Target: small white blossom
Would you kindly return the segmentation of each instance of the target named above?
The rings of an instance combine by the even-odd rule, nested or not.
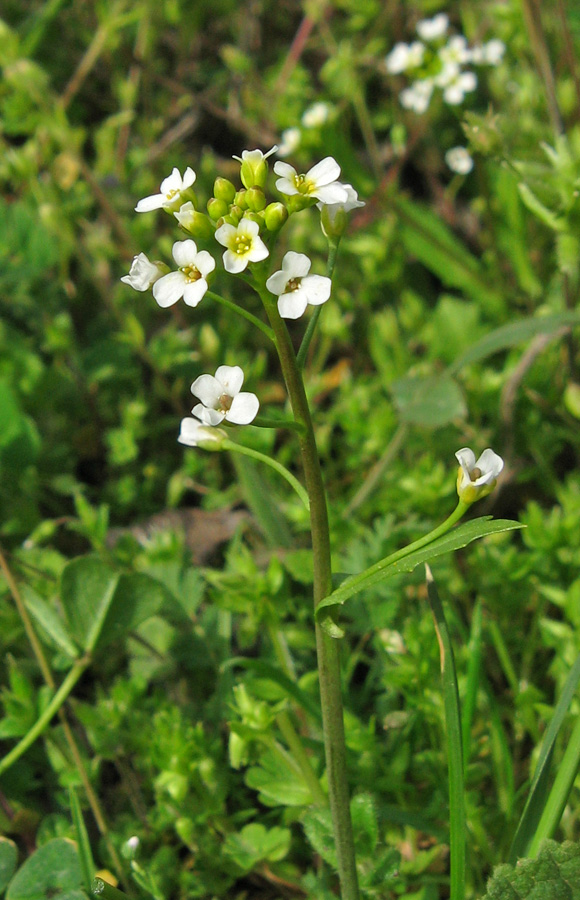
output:
[[[456,63],[461,64],[471,61],[472,52],[468,46],[467,39],[462,35],[455,35],[450,37],[446,45],[438,50],[438,56],[444,66],[447,63]]]
[[[422,40],[429,41],[435,40],[440,37],[446,34],[449,23],[448,16],[444,13],[439,13],[431,19],[427,19],[419,21],[416,26],[417,33]]]
[[[179,202],[182,193],[194,184],[196,178],[196,174],[189,166],[185,171],[183,178],[182,178],[178,169],[174,168],[171,175],[166,178],[161,184],[160,189],[160,193],[146,197],[138,202],[135,208],[137,212],[146,212],[161,208],[173,210]]]
[[[314,128],[324,124],[328,120],[331,109],[328,103],[322,102],[317,102],[308,108],[304,113],[301,120],[302,124],[305,128]]]
[[[264,259],[269,255],[269,251],[259,235],[259,223],[243,217],[237,227],[230,224],[225,223],[216,230],[215,235],[218,242],[227,248],[223,255],[223,261],[226,271],[232,274],[237,274],[245,270],[249,263],[258,262]]]
[[[325,276],[309,275],[311,260],[304,254],[289,251],[283,257],[281,270],[271,275],[266,282],[267,289],[272,293],[278,296],[278,309],[281,317],[291,319],[298,319],[304,312],[308,304],[313,305],[321,305],[329,299],[331,291],[331,279]]]
[[[429,105],[433,91],[433,81],[430,79],[424,79],[420,81],[416,81],[409,87],[400,92],[399,97],[400,103],[404,108],[413,110],[416,114],[421,114],[425,112]]]
[[[301,141],[301,132],[299,128],[295,127],[291,127],[282,132],[281,139],[277,152],[279,156],[284,157],[291,155],[298,147]]]
[[[221,429],[210,426],[201,422],[197,418],[187,417],[181,421],[178,441],[185,445],[193,447],[200,447],[207,450],[220,450],[223,443],[227,436],[225,432]]]
[[[474,91],[477,86],[477,77],[473,72],[467,71],[459,74],[452,80],[448,83],[443,92],[443,97],[446,103],[450,105],[458,105],[462,103],[466,93]]]
[[[454,172],[458,174],[467,174],[473,170],[473,159],[467,149],[458,145],[448,150],[445,155],[445,160],[449,168]]]
[[[178,271],[165,275],[156,282],[153,287],[153,295],[158,304],[164,308],[171,306],[183,297],[185,304],[195,308],[199,303],[208,289],[207,277],[215,268],[215,261],[207,251],[197,251],[197,246],[193,240],[190,239],[174,243],[172,250],[174,259],[179,267]]]
[[[278,150],[278,145],[274,145],[270,150],[265,153],[259,149],[249,150],[244,150],[241,157],[234,155],[232,158],[242,163],[246,162],[254,167],[259,165]]]
[[[339,203],[344,202],[348,199],[346,189],[336,180],[340,174],[340,168],[337,162],[331,157],[327,157],[314,166],[305,174],[298,174],[290,164],[280,161],[276,162],[274,166],[274,172],[281,177],[276,181],[276,187],[280,192],[290,196],[299,195],[315,198],[324,203]]]
[[[328,204],[317,203],[317,208],[322,212],[321,221],[322,230],[327,237],[341,235],[346,227],[346,214],[356,208],[364,207],[364,201],[359,200],[356,190],[349,184],[343,184],[344,187],[347,192],[347,199],[344,203]]]
[[[495,486],[496,481],[504,466],[503,459],[489,448],[485,449],[476,462],[474,452],[467,447],[457,451],[455,455],[460,465],[457,480],[457,490],[460,500],[470,503],[490,493]]]
[[[157,264],[150,261],[145,253],[139,253],[133,260],[129,274],[122,277],[120,280],[138,291],[143,292],[152,287],[161,277],[165,271]]]
[[[486,64],[493,66],[499,65],[501,62],[506,49],[505,45],[500,39],[492,39],[483,46],[483,59]]]
[[[188,201],[180,206],[179,210],[173,213],[174,216],[183,229],[187,231],[191,226],[194,220],[195,208],[192,202]]]
[[[401,42],[397,43],[385,59],[385,63],[387,70],[390,74],[399,74],[410,69],[419,67],[423,61],[425,51],[425,47],[420,41],[415,41],[411,45]]]
[[[199,376],[191,386],[192,393],[202,401],[194,407],[192,411],[193,415],[198,417],[204,425],[215,426],[224,420],[236,424],[249,424],[257,415],[259,408],[259,401],[255,394],[248,392],[240,392],[244,379],[243,370],[238,366],[224,366],[219,367],[214,376],[207,374]]]

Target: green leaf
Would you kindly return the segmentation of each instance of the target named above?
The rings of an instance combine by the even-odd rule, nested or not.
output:
[[[320,708],[313,698],[302,690],[296,682],[275,666],[265,661],[243,657],[235,657],[226,661],[222,665],[222,671],[238,665],[254,673],[260,677],[270,679],[276,683],[284,692],[308,713],[317,722],[322,724]]]
[[[379,837],[376,810],[372,796],[366,793],[356,794],[350,802],[356,853],[358,858],[370,857],[376,849]]]
[[[84,883],[86,891],[90,894],[96,869],[92,855],[89,837],[83,817],[79,802],[78,797],[73,787],[69,787],[69,799],[71,810],[71,815],[75,831]]]
[[[239,833],[228,835],[224,847],[224,852],[245,872],[251,871],[259,862],[266,860],[273,862],[279,861],[285,857],[290,850],[291,834],[290,829],[279,827],[267,829],[261,823],[251,823],[244,827]]]
[[[564,231],[566,227],[566,221],[558,216],[544,205],[532,191],[527,184],[520,182],[518,186],[519,193],[524,204],[531,212],[553,231],[560,232]]]
[[[290,760],[276,753],[269,751],[262,757],[258,766],[254,766],[248,769],[245,779],[247,786],[259,792],[260,800],[265,806],[309,806],[312,802],[312,795],[301,774],[298,769],[294,767]]]
[[[344,581],[342,585],[319,604],[315,613],[324,626],[334,637],[342,636],[344,632],[330,619],[329,612],[344,604],[352,596],[402,572],[410,572],[417,566],[446,553],[462,548],[474,540],[492,534],[522,528],[521,524],[513,521],[500,519],[492,520],[492,516],[485,516],[470,521],[459,526],[422,548],[394,561],[389,561],[394,554],[380,561],[359,575],[354,575]]]
[[[16,868],[18,857],[18,852],[16,844],[11,840],[0,835],[0,893],[3,893],[11,879]]]
[[[513,346],[539,334],[549,334],[557,331],[564,326],[571,326],[580,324],[580,312],[565,312],[557,315],[527,318],[501,327],[488,334],[458,358],[447,370],[448,374],[455,374],[463,367],[478,361],[499,351]]]
[[[329,865],[336,870],[337,866],[337,860],[330,809],[320,807],[313,807],[305,812],[301,818],[302,823],[308,840],[317,854]]]
[[[19,870],[11,882],[6,895],[6,900],[86,900],[86,895],[82,890],[83,878],[76,847],[73,842],[58,838],[48,842],[34,853]]]
[[[516,866],[502,865],[496,868],[487,886],[487,892],[482,900],[580,900],[580,845],[570,842],[561,844],[551,841],[546,841],[536,859],[520,859]]]
[[[35,592],[31,585],[23,584],[20,589],[26,606],[33,617],[45,632],[64,653],[73,659],[79,657],[79,650],[68,634],[61,620],[53,608]]]
[[[99,648],[116,640],[133,630],[145,620],[155,615],[167,599],[172,600],[170,592],[158,581],[143,573],[122,574],[119,579],[104,619],[100,636],[97,644]]]
[[[441,376],[407,376],[392,383],[391,388],[400,419],[404,423],[433,428],[440,427],[455,419],[466,415],[466,406],[461,390],[455,381],[447,375]]]

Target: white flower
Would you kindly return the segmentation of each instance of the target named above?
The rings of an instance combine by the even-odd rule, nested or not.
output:
[[[178,441],[183,444],[193,447],[200,447],[207,450],[220,450],[224,440],[228,437],[225,432],[221,429],[204,424],[195,418],[187,417],[181,421]]]
[[[472,51],[469,49],[466,38],[462,35],[454,35],[448,41],[446,45],[439,50],[438,55],[444,66],[447,63],[465,63],[471,60]]]
[[[163,274],[163,269],[158,265],[150,261],[145,253],[140,253],[133,258],[129,274],[122,277],[121,281],[128,284],[137,291],[143,292],[149,289]]]
[[[227,248],[223,255],[223,263],[227,272],[234,274],[244,271],[249,263],[261,261],[269,255],[269,251],[259,235],[259,227],[258,223],[243,217],[237,227],[225,222],[214,234],[218,242]]]
[[[331,279],[327,277],[309,274],[311,263],[310,259],[304,254],[289,251],[283,257],[281,270],[271,275],[266,282],[267,289],[272,293],[278,296],[278,309],[281,317],[291,319],[298,319],[304,312],[308,304],[313,305],[321,305],[329,299],[331,291]]]
[[[419,21],[416,26],[417,33],[422,40],[431,41],[443,36],[447,31],[449,23],[448,16],[444,13],[439,13],[431,19],[427,19]]]
[[[467,149],[458,145],[448,150],[445,155],[445,160],[449,168],[454,172],[458,174],[468,174],[473,168],[473,159]]]
[[[274,166],[274,172],[281,176],[276,183],[276,187],[280,192],[290,196],[299,194],[317,199],[323,203],[339,203],[344,202],[348,199],[346,189],[336,180],[340,174],[340,168],[337,162],[331,157],[326,157],[312,168],[305,174],[298,174],[290,164],[280,161],[276,162]]]
[[[493,66],[499,65],[501,62],[506,49],[505,45],[500,39],[492,39],[483,46],[483,61],[487,64]]]
[[[302,117],[302,125],[306,128],[314,128],[323,124],[328,120],[330,113],[330,105],[324,102],[317,102],[308,108],[304,113]]]
[[[195,209],[192,202],[188,201],[180,206],[179,210],[173,213],[174,216],[183,229],[187,231],[191,226],[194,220]]]
[[[467,71],[459,74],[452,80],[448,83],[443,92],[443,97],[446,103],[450,105],[457,105],[463,102],[466,93],[474,91],[477,86],[477,77],[473,72]]]
[[[468,448],[458,450],[455,455],[460,465],[457,478],[457,490],[459,497],[463,502],[470,503],[490,493],[495,486],[496,481],[504,466],[503,459],[489,448],[485,449],[476,462],[474,451]]]
[[[219,367],[214,376],[207,374],[199,376],[191,386],[191,391],[202,401],[192,409],[193,415],[198,417],[204,425],[215,426],[224,420],[237,424],[249,424],[257,415],[259,408],[259,401],[255,394],[248,392],[240,392],[244,379],[243,370],[238,366],[224,366]]]
[[[283,131],[281,137],[281,141],[278,147],[278,155],[282,157],[288,156],[296,150],[300,143],[301,139],[301,132],[299,128],[295,127],[291,127]]]
[[[215,261],[207,251],[197,251],[197,246],[193,240],[190,239],[174,243],[172,251],[174,259],[179,267],[178,271],[165,275],[156,282],[153,288],[153,295],[158,304],[165,308],[175,304],[182,296],[187,306],[196,307],[199,303],[208,289],[207,276],[215,269]]]
[[[327,204],[317,203],[317,208],[322,212],[321,221],[322,230],[327,237],[342,235],[346,227],[346,214],[356,208],[364,207],[365,203],[359,200],[356,190],[349,184],[343,185],[347,193],[347,199],[344,203]]]
[[[196,174],[189,166],[185,171],[183,178],[182,178],[178,169],[174,168],[171,175],[166,178],[161,184],[160,189],[160,193],[146,197],[138,202],[135,208],[137,212],[145,212],[154,210],[159,208],[163,208],[172,210],[180,201],[181,194],[194,184],[196,178]]]
[[[387,70],[390,74],[399,74],[411,68],[416,68],[421,65],[424,56],[425,48],[421,42],[416,41],[409,45],[401,42],[397,43],[385,59],[385,63]]]
[[[415,82],[409,87],[400,92],[399,97],[400,103],[404,108],[413,110],[416,114],[423,114],[427,109],[430,102],[433,90],[433,83],[431,79],[425,79]]]

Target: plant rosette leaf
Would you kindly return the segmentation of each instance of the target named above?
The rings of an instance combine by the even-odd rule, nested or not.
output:
[[[487,886],[487,891],[482,900],[580,900],[580,844],[568,842],[562,844],[552,841],[546,841],[537,857],[529,859],[520,859],[515,866],[505,865],[497,866]]]
[[[49,841],[32,855],[18,871],[10,883],[6,895],[6,900],[86,900],[87,895],[83,892],[83,877],[76,847],[72,841],[58,838]]]
[[[261,823],[251,823],[246,826],[238,833],[228,835],[223,851],[245,872],[249,872],[261,861],[277,862],[283,859],[290,850],[291,834],[290,829],[278,827],[267,829]]]
[[[446,553],[461,549],[474,540],[492,534],[523,528],[522,524],[509,520],[499,519],[493,520],[491,516],[484,516],[462,524],[418,550],[412,552],[407,555],[401,556],[399,551],[381,560],[360,574],[350,576],[331,594],[320,602],[315,613],[324,628],[332,637],[339,638],[344,637],[344,630],[333,620],[338,608],[354,595],[402,572],[411,572],[417,566]]]
[[[18,852],[16,844],[11,840],[2,836],[0,839],[0,893],[4,892],[16,869],[18,857]]]

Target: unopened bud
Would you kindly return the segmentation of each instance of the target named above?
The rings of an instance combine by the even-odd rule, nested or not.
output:
[[[288,210],[284,204],[280,202],[274,202],[269,204],[264,211],[264,218],[266,226],[269,231],[278,231],[288,219]]]
[[[222,177],[217,177],[214,183],[214,197],[219,200],[223,200],[227,203],[231,203],[233,202],[236,191],[234,184],[227,179]]]
[[[240,177],[243,185],[247,188],[257,187],[264,188],[266,183],[268,171],[267,157],[277,150],[277,146],[275,146],[265,154],[261,150],[243,151],[241,158],[233,157],[241,162]]]
[[[223,199],[213,197],[208,201],[207,206],[208,214],[212,220],[216,221],[223,216],[227,215],[229,208],[228,202]]]
[[[246,190],[241,190],[236,192],[234,199],[234,204],[244,210],[248,208],[248,205],[246,197]]]
[[[210,220],[206,215],[195,210],[192,203],[185,203],[174,215],[180,226],[185,232],[198,239],[207,239],[212,237],[215,232],[214,226]]]
[[[264,213],[256,212],[249,210],[243,213],[244,218],[255,222],[262,227],[264,223]]]
[[[245,200],[248,208],[255,212],[261,212],[266,206],[267,202],[263,189],[256,187],[252,187],[245,192]]]

